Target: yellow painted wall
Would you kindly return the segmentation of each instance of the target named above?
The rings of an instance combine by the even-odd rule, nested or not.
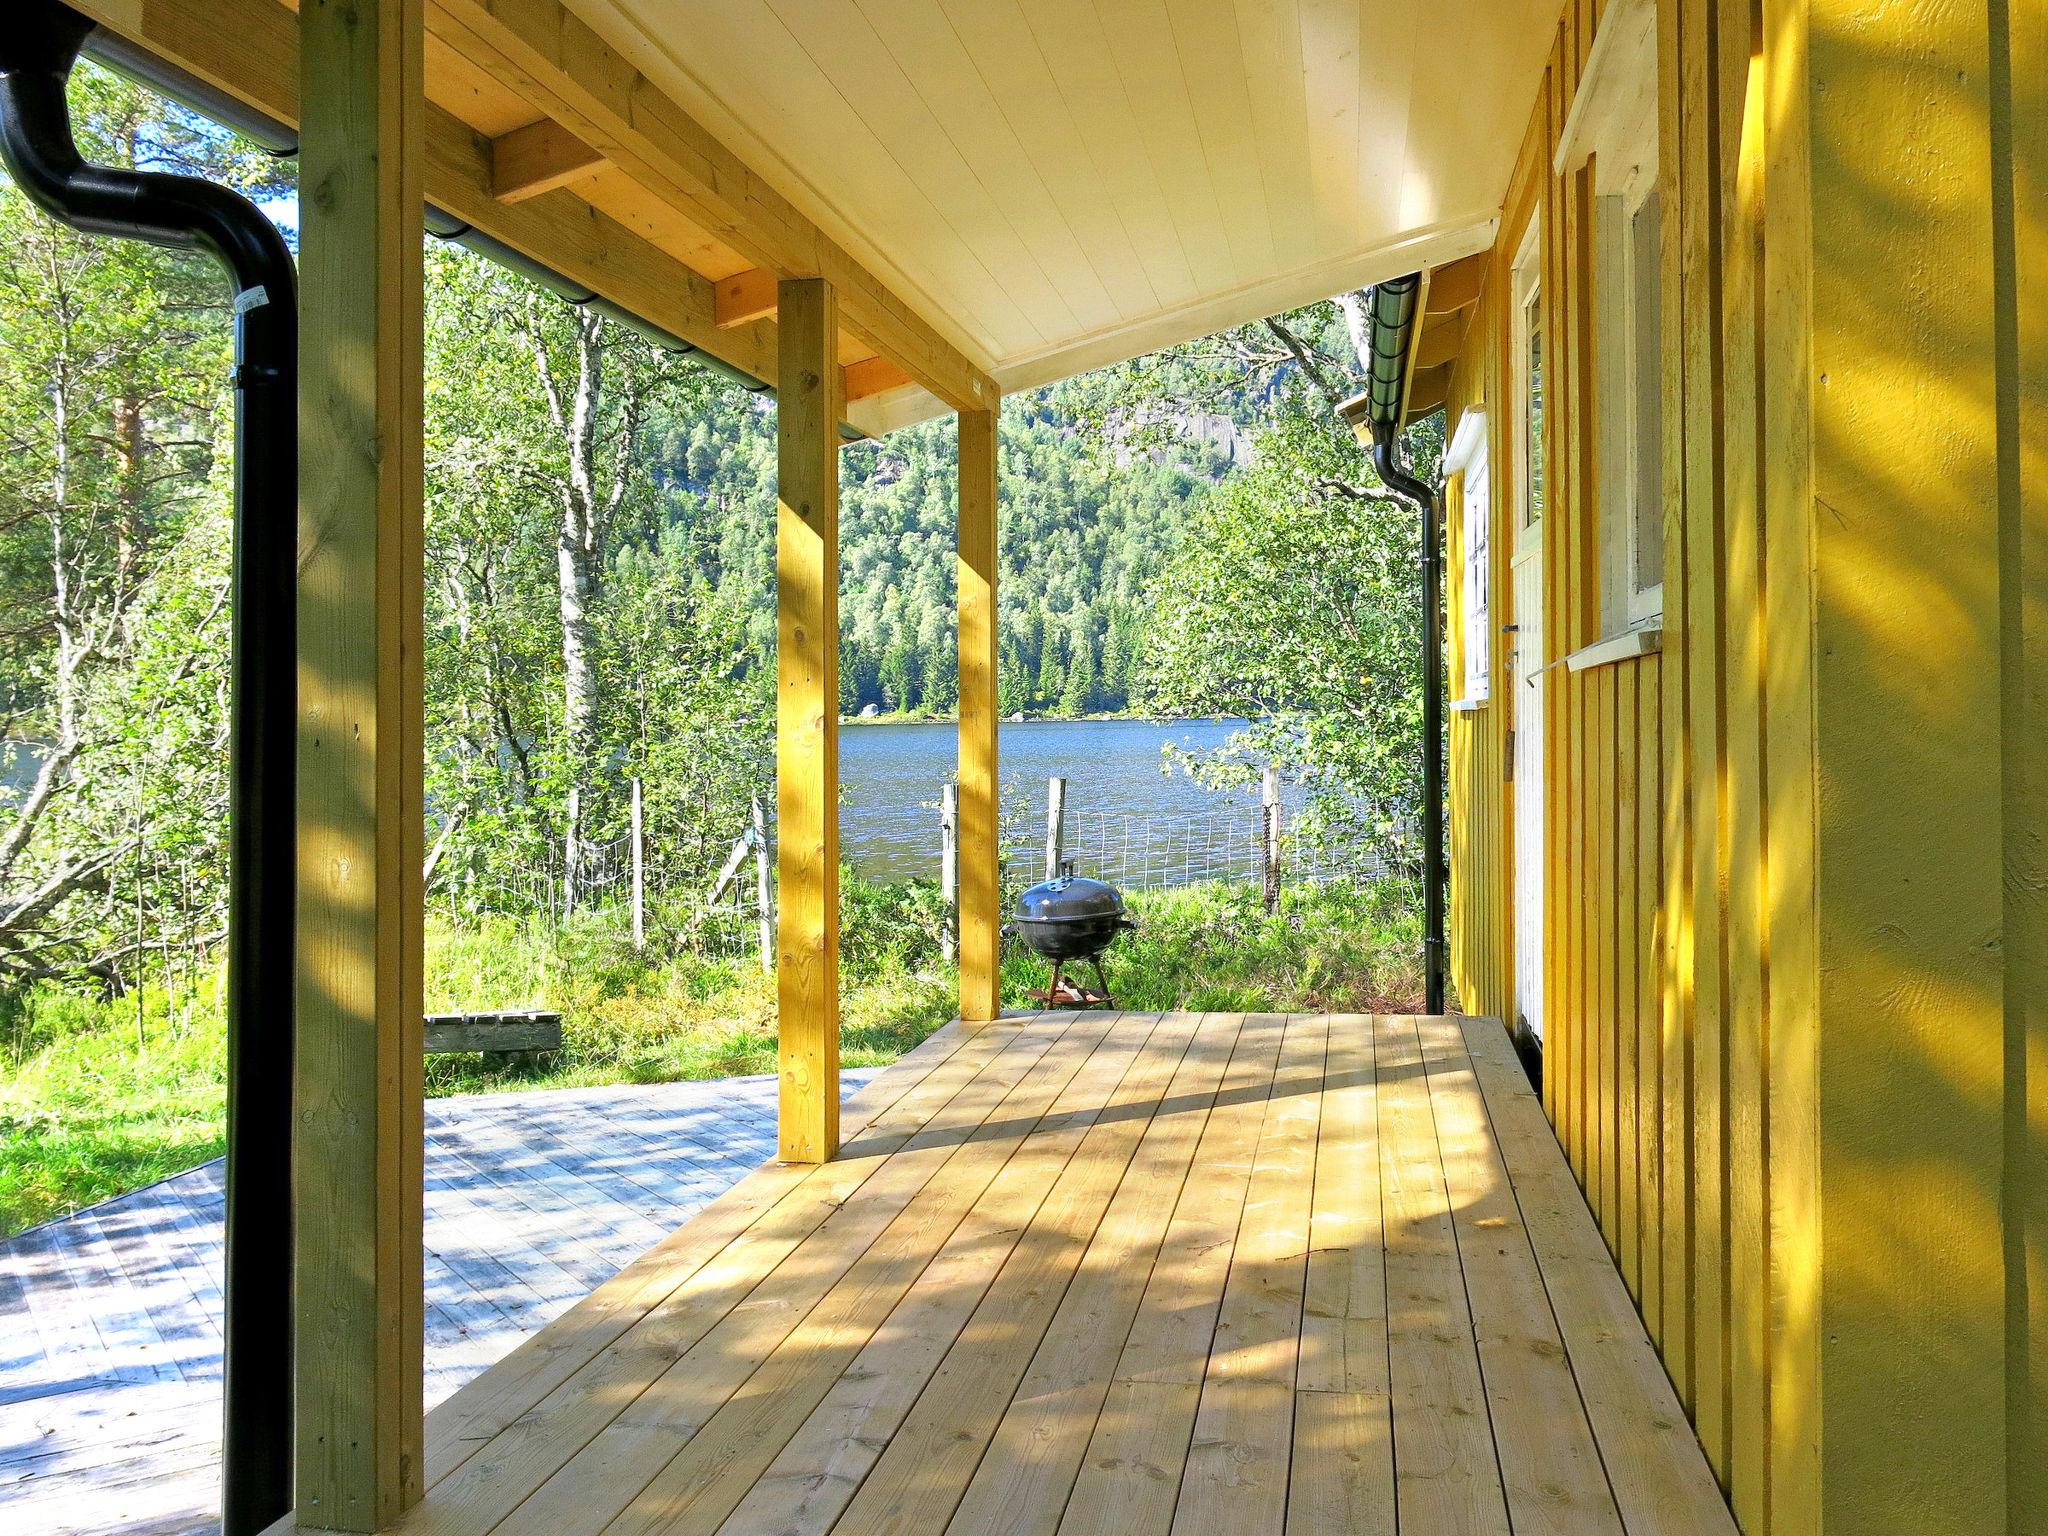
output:
[[[1545,1105],[1746,1532],[2048,1532],[2048,1439],[2037,1398],[2048,1373],[2048,716],[2048,146],[2045,0],[1884,5],[1878,0],[1659,0],[1660,114],[1665,213],[1666,586],[1662,657],[1546,675]],[[1598,26],[1592,0],[1567,5],[1482,300],[1470,319],[1449,410],[1486,405],[1495,488],[1495,620],[1512,624],[1507,295],[1512,258],[1530,218],[1540,218],[1549,364],[1546,661],[1598,639],[1591,172],[1554,176],[1550,160]],[[1498,643],[1492,705],[1452,720],[1452,976],[1467,1009],[1514,1017],[1513,785],[1503,772],[1513,708]]]

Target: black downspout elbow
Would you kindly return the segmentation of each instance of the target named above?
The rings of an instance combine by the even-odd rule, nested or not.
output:
[[[251,1536],[290,1511],[292,1492],[291,1151],[294,1033],[296,539],[298,494],[296,274],[290,250],[276,227],[246,197],[203,179],[97,166],[84,161],[73,136],[65,85],[93,24],[54,0],[17,0],[0,31],[0,161],[28,197],[55,219],[78,232],[211,253],[235,283],[235,469],[232,613],[224,1371],[223,1536]]]

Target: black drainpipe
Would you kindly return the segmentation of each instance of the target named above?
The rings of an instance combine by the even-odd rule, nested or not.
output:
[[[93,24],[53,0],[18,0],[0,30],[0,161],[29,198],[58,221],[80,232],[211,253],[234,281],[236,418],[231,658],[229,945],[227,975],[227,1158],[225,1248],[223,1536],[251,1536],[290,1511],[292,1485],[291,1145],[294,1037],[293,968],[295,877],[295,559],[298,495],[296,278],[292,256],[281,234],[253,203],[226,188],[197,178],[106,168],[84,163],[73,138],[65,85]]]
[[[1369,387],[1373,465],[1386,488],[1413,504],[1421,513],[1423,744],[1422,783],[1426,1010],[1441,1015],[1446,1004],[1446,947],[1443,760],[1444,742],[1444,670],[1441,629],[1443,509],[1436,489],[1407,471],[1400,461],[1398,444],[1404,416],[1408,358],[1422,293],[1419,273],[1374,285],[1369,294],[1371,353]]]

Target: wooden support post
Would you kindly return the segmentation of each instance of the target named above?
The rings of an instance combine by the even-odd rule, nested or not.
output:
[[[837,1154],[839,1125],[838,548],[838,423],[841,418],[836,296],[828,280],[786,279],[779,286],[778,708],[777,731],[780,894],[779,949],[779,1147],[785,1162],[823,1162]]]
[[[948,960],[956,959],[959,915],[958,856],[957,842],[958,820],[957,785],[949,780],[942,787],[940,810],[941,849],[940,870],[945,919],[942,935],[942,955]]]
[[[958,601],[959,748],[958,779],[958,859],[959,1007],[963,1021],[992,1021],[1000,1011],[1000,938],[1001,916],[998,790],[998,644],[997,621],[998,522],[998,412],[992,401],[989,409],[959,414]]]
[[[1045,879],[1050,880],[1060,876],[1064,850],[1064,828],[1066,780],[1063,776],[1053,776],[1048,781],[1047,817],[1045,851]]]
[[[1278,771],[1270,767],[1264,771],[1261,799],[1261,833],[1264,909],[1269,915],[1277,910],[1281,885],[1281,815]]]
[[[763,803],[759,796],[754,796],[751,808],[757,892],[758,951],[763,974],[774,974],[774,934],[775,916],[774,889]]]
[[[643,783],[636,775],[631,782],[631,871],[632,943],[637,951],[645,948],[644,824]]]
[[[305,0],[301,7],[301,487],[297,818],[299,833],[295,1210],[296,1278],[295,1508],[299,1527],[367,1532],[390,1526],[422,1494],[423,898],[422,460],[423,0]]]

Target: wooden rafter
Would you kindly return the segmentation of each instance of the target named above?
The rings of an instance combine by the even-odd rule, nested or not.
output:
[[[429,13],[429,30],[451,49],[492,75],[603,155],[617,169],[778,278],[820,276],[830,280],[840,297],[844,326],[956,409],[977,409],[996,397],[995,385],[981,370],[584,23],[557,0],[436,0]]]
[[[589,178],[607,165],[603,157],[561,126],[546,118],[498,137],[491,142],[493,192],[501,202],[518,202]]]
[[[558,190],[508,204],[497,198],[491,142],[445,109],[429,104],[426,125],[426,197],[433,205],[734,367],[772,384],[776,377],[776,337],[772,321],[722,330],[715,324],[710,280],[571,193]],[[298,19],[275,0],[73,0],[76,9],[205,83],[290,126],[299,123]]]
[[[1419,373],[1453,360],[1457,355],[1462,341],[1463,325],[1459,315],[1455,312],[1448,316],[1435,319],[1424,329],[1417,344],[1415,367]]]
[[[1484,251],[1432,269],[1427,311],[1432,315],[1465,308],[1478,300],[1491,252]]]

